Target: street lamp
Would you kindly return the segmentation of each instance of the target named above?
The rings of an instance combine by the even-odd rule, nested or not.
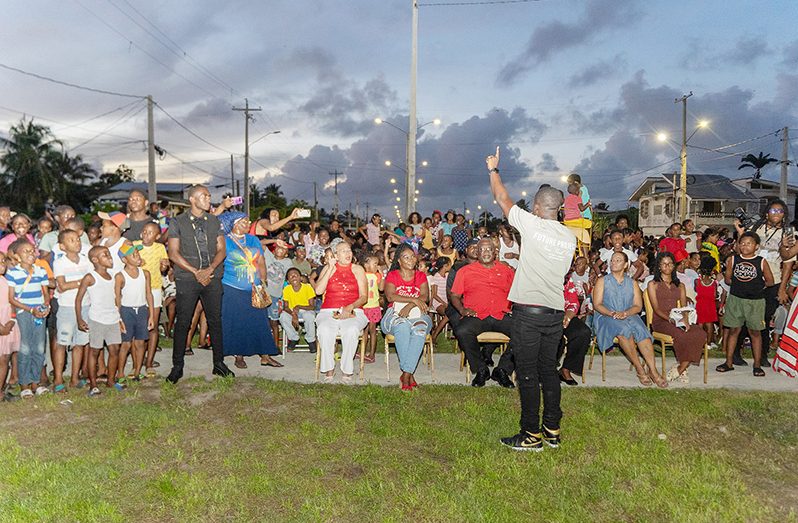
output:
[[[406,212],[408,216],[415,211],[415,204],[417,200],[413,198],[416,182],[416,140],[417,132],[422,128],[431,124],[436,126],[441,124],[439,117],[415,127],[410,126],[410,132],[382,118],[378,117],[373,120],[378,125],[385,124],[401,132],[405,135],[406,139]],[[415,92],[410,98],[412,98],[410,119],[409,122],[415,122]],[[426,166],[426,162],[422,162],[422,166]],[[386,165],[391,166],[387,161]]]
[[[412,193],[406,189],[406,208],[407,206],[407,199],[412,199],[413,203],[418,202],[418,197],[420,194],[420,189],[414,189]],[[392,167],[401,171],[407,175],[407,169],[404,169],[397,165],[394,165],[391,160],[386,160],[383,162],[386,167]],[[393,185],[398,185],[396,178],[391,178],[389,182]],[[421,166],[428,166],[429,162],[425,160],[421,162]],[[424,179],[418,179],[417,184],[423,184]],[[397,195],[398,189],[393,187],[393,193]],[[413,206],[411,213],[415,211],[415,206]],[[383,121],[379,118],[374,121],[378,120]]]

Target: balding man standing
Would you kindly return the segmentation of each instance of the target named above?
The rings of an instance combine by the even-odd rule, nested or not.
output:
[[[526,212],[513,203],[499,175],[499,147],[494,154],[486,158],[493,195],[511,224],[521,235],[519,264],[508,298],[514,303],[512,332],[513,348],[521,406],[520,433],[500,440],[504,444],[518,451],[541,451],[544,442],[553,447],[559,446],[561,417],[559,376],[556,369],[557,353],[564,327],[564,306],[563,283],[576,248],[576,240],[566,227],[557,221],[557,214],[563,203],[563,192],[551,187],[541,187],[535,196],[532,213]],[[543,395],[543,423],[541,428],[539,413],[541,384]]]

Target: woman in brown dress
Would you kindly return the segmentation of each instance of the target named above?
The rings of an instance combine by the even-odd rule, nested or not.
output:
[[[688,371],[690,364],[699,365],[703,352],[703,346],[707,338],[698,326],[689,324],[686,312],[684,320],[685,329],[677,327],[670,318],[670,311],[678,305],[685,306],[687,301],[685,284],[679,282],[676,271],[674,256],[668,252],[663,252],[657,256],[654,271],[654,279],[647,287],[647,293],[653,309],[652,327],[653,331],[672,336],[674,349],[678,364],[670,369],[667,374],[668,381],[678,380],[685,383],[689,382]]]

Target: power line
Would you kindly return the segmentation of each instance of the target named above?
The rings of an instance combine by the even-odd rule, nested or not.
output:
[[[168,40],[177,50],[167,44],[156,35],[140,23],[128,13],[122,9],[112,0],[107,0],[110,4],[159,43],[176,56],[201,73],[230,91],[231,95],[235,90],[229,85],[214,75],[209,71],[200,65],[192,58],[192,63],[187,59],[191,57],[178,45],[145,16],[126,0],[124,0],[128,7],[134,11],[134,12]]]
[[[139,113],[145,108],[140,105],[138,107],[134,106],[129,109],[113,123],[90,138],[71,148],[72,152],[81,147],[90,143],[99,137],[104,135],[108,131],[120,125]]]
[[[9,70],[45,81],[91,92],[122,97],[135,98],[144,99],[144,96],[122,93],[84,86],[56,79],[42,75],[30,72],[14,67],[1,63],[0,62],[0,67]]]
[[[221,151],[230,154],[235,154],[230,151],[225,149],[210,142],[202,137],[186,126],[174,117],[168,112],[159,104],[155,101],[155,105],[169,118],[175,123],[186,131],[193,136],[204,143]]]
[[[484,1],[464,2],[451,2],[429,3],[418,3],[417,5],[420,7],[453,6],[462,6],[485,5],[508,4],[515,4],[536,2],[540,0],[488,0]]]

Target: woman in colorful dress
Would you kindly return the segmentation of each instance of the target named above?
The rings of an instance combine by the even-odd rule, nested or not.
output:
[[[259,355],[261,366],[283,367],[271,357],[278,353],[267,316],[266,309],[257,309],[252,306],[252,286],[266,279],[266,269],[262,247],[257,237],[247,233],[251,225],[250,220],[242,212],[226,212],[218,216],[226,236],[227,253],[224,264],[222,310],[222,324],[225,356],[235,356],[235,367],[240,368],[248,368],[243,358],[247,356]]]

